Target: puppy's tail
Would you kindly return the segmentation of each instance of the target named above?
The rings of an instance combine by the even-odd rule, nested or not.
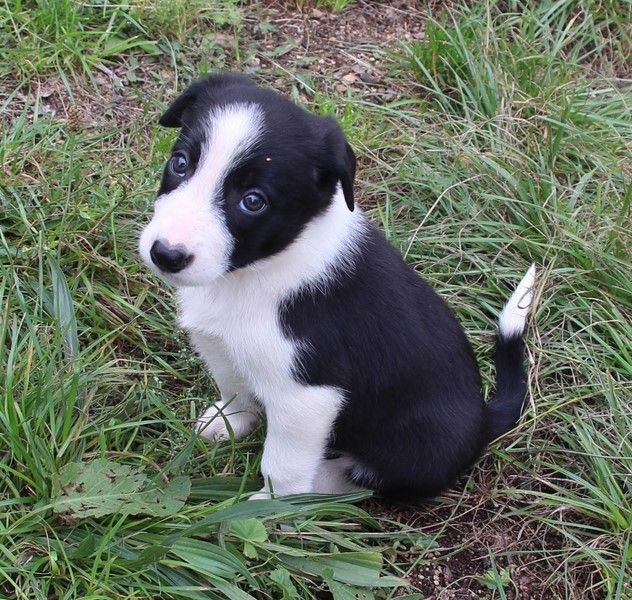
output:
[[[511,296],[500,314],[496,343],[495,363],[497,380],[495,397],[488,405],[488,421],[490,441],[512,429],[518,421],[527,392],[527,378],[523,363],[523,337],[526,327],[527,316],[532,303],[536,269],[533,263]]]

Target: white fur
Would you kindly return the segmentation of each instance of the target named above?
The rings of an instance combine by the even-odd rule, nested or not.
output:
[[[207,136],[206,141],[202,146],[200,159],[193,175],[171,192],[160,196],[156,200],[154,216],[141,235],[139,248],[142,259],[166,280],[177,286],[207,285],[226,272],[234,243],[233,239],[226,225],[220,205],[223,200],[221,193],[224,178],[228,170],[244,159],[257,143],[263,131],[263,116],[260,108],[253,104],[233,104],[210,112],[205,128]],[[178,273],[166,274],[157,270],[150,257],[150,249],[157,239],[169,245],[182,245],[194,258],[190,265]]]
[[[239,439],[249,434],[257,425],[259,417],[255,403],[242,377],[237,373],[229,359],[229,352],[221,338],[217,336],[209,336],[192,330],[189,336],[194,347],[203,359],[213,376],[221,394],[221,400],[210,406],[206,410],[196,423],[195,429],[202,436],[215,441],[229,439],[231,430],[235,439]]]
[[[363,489],[352,483],[347,477],[347,472],[353,471],[356,466],[354,459],[348,456],[344,455],[337,458],[322,460],[319,467],[315,480],[314,492],[325,494],[336,494],[357,491]]]
[[[520,337],[524,332],[528,314],[533,298],[536,271],[535,264],[532,264],[506,304],[499,316],[499,332],[501,336],[507,338]]]
[[[309,386],[298,383],[293,375],[299,347],[284,335],[279,320],[279,305],[305,286],[327,286],[337,266],[347,267],[360,248],[366,221],[358,209],[351,213],[346,206],[342,192],[338,189],[329,208],[309,223],[297,239],[278,254],[229,273],[205,287],[179,287],[178,292],[181,325],[190,332],[193,343],[218,381],[224,404],[234,397],[225,416],[235,434],[247,432],[254,422],[247,414],[253,411],[252,401],[256,398],[264,408],[267,422],[267,432],[262,462],[262,471],[266,484],[259,497],[313,492],[317,487],[316,479],[333,422],[344,400],[344,391],[326,386]],[[204,427],[215,413],[210,408],[198,422],[197,428]],[[211,435],[225,437],[225,429],[211,425]],[[233,402],[238,402],[234,416],[230,414]]]

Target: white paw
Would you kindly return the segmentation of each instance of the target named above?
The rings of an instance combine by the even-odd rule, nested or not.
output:
[[[249,497],[249,500],[260,500],[279,499],[288,496],[313,493],[311,486],[304,484],[291,484],[293,485],[277,486],[272,492],[266,487],[263,488],[258,492]]]
[[[216,404],[209,406],[199,419],[195,422],[194,429],[200,436],[214,441],[229,440],[231,436],[229,429],[231,430],[235,439],[239,439],[246,436],[253,430],[257,423],[257,417],[254,413],[246,411],[240,411],[230,405],[224,406],[221,401]]]
[[[256,493],[255,493],[248,498],[249,502],[251,500],[270,500],[272,497],[269,491],[264,488],[263,489]]]

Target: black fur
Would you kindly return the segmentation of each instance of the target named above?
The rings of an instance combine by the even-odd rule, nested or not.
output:
[[[358,484],[377,489],[382,495],[399,499],[431,497],[451,485],[462,471],[474,462],[490,439],[487,409],[483,400],[480,378],[474,355],[461,327],[444,301],[408,266],[377,230],[370,228],[352,270],[338,273],[335,284],[321,291],[310,288],[289,300],[282,310],[282,319],[288,335],[307,344],[308,351],[302,355],[297,377],[307,384],[335,386],[346,391],[346,402],[337,420],[331,441],[331,451],[349,453],[374,475],[375,479],[354,475]],[[514,354],[509,361],[521,365],[521,358]]]
[[[527,394],[527,384],[526,375],[523,365],[524,344],[521,337],[507,337],[497,334],[496,341],[495,363],[497,376],[496,385],[496,393],[494,399],[488,404],[489,422],[489,436],[490,440],[494,439],[505,433],[515,426],[521,412],[524,401]]]

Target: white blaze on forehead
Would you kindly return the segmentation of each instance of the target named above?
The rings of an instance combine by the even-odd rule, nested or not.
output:
[[[261,136],[264,124],[262,110],[257,104],[233,104],[217,109],[213,109],[203,126],[206,131],[206,140],[202,145],[199,163],[190,183],[202,182],[206,189],[213,189],[217,193],[221,187],[227,172],[242,162],[255,147]]]
[[[200,126],[204,129],[205,138],[200,149],[200,157],[192,176],[173,191],[160,197],[160,201],[174,195],[180,196],[183,194],[192,199],[202,197],[206,201],[221,201],[220,195],[226,174],[249,156],[260,138],[263,128],[263,115],[260,107],[254,104],[234,104],[212,110]]]
[[[194,286],[208,284],[227,270],[234,243],[221,208],[223,184],[227,174],[245,160],[255,148],[263,133],[264,121],[262,109],[258,105],[241,103],[212,109],[206,118],[198,126],[203,128],[204,138],[200,150],[200,157],[193,174],[175,189],[157,198],[153,219],[144,230],[140,242],[140,252],[144,260],[153,267],[149,253],[152,244],[157,240],[183,247],[194,256],[191,265],[179,273],[172,275],[161,274],[177,285]]]

